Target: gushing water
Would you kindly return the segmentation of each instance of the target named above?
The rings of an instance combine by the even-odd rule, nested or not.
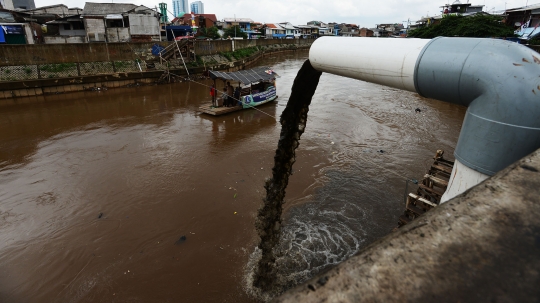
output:
[[[295,159],[295,151],[299,144],[300,138],[306,127],[307,115],[311,101],[317,87],[321,73],[313,68],[307,59],[294,80],[290,98],[280,120],[282,127],[274,160],[273,175],[271,179],[267,180],[265,186],[267,193],[263,206],[259,211],[256,224],[256,228],[261,240],[259,247],[261,255],[254,277],[253,285],[264,292],[270,292],[279,291],[279,286],[274,282],[277,280],[276,259],[274,248],[279,244],[282,208],[285,192]]]

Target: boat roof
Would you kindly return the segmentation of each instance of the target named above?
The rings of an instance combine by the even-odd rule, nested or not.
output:
[[[256,67],[256,68],[237,71],[235,72],[229,72],[209,71],[209,74],[212,79],[219,79],[237,81],[241,82],[246,85],[249,84],[262,81],[267,81],[272,80],[280,76],[269,67]]]

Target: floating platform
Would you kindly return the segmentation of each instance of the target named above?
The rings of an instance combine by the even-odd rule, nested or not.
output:
[[[219,116],[225,114],[242,110],[245,109],[241,106],[227,107],[222,106],[218,107],[214,107],[211,103],[209,103],[199,107],[199,111],[208,114],[215,116]]]

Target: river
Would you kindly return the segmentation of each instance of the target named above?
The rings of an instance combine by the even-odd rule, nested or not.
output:
[[[269,55],[257,64],[271,66],[281,77],[277,79],[278,101],[253,110],[246,110],[219,117],[204,116],[197,112],[198,105],[209,101],[209,79],[165,85],[83,92],[14,99],[0,106],[0,302],[254,302],[249,285],[257,238],[253,223],[265,193],[264,182],[270,175],[280,130],[279,117],[288,99],[293,81],[308,52]],[[423,98],[413,93],[323,73],[310,108],[307,126],[297,150],[297,160],[287,189],[281,248],[283,254],[278,260],[281,283],[292,285],[325,268],[345,259],[375,240],[391,232],[404,208],[405,178],[421,179],[438,148],[451,158],[465,112],[464,107]]]

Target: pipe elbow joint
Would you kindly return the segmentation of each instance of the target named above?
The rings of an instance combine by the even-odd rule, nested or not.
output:
[[[421,96],[463,105],[468,107],[455,152],[456,159],[471,168],[487,175],[492,175],[540,147],[540,55],[532,50],[519,44],[493,39],[459,38],[437,38],[428,43],[418,58],[415,68],[415,89]]]

